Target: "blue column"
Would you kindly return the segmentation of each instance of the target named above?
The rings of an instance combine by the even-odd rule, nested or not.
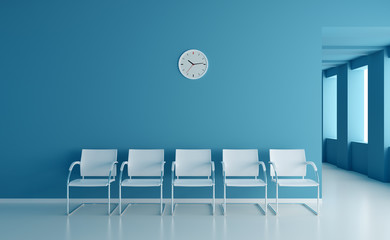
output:
[[[349,74],[348,63],[338,67],[337,84],[337,103],[338,101],[337,110],[337,135],[338,145],[337,166],[344,169],[351,170],[351,163],[349,155],[349,149],[348,144],[349,146],[348,135],[348,72]]]
[[[388,47],[386,53],[384,57],[384,82],[385,80],[384,86],[385,84],[384,91],[384,126],[384,132],[385,152],[385,159],[384,163],[385,163],[384,167],[385,171],[385,177],[386,181],[390,181],[390,127],[390,47]]]
[[[389,85],[389,61],[383,50],[369,56],[368,75],[368,143],[368,176],[381,181],[389,181],[390,170],[389,167],[388,151],[387,151],[390,141],[389,127],[390,125],[390,111],[389,96],[390,92]]]

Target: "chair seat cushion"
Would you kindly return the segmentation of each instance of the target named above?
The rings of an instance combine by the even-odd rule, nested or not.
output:
[[[108,186],[108,179],[74,179],[76,180],[72,180],[69,184],[69,186],[76,187],[103,187]],[[115,181],[115,179],[110,179],[110,183]]]
[[[266,186],[265,182],[263,180],[259,179],[226,179],[225,184],[227,185],[225,186],[238,187],[251,187]]]
[[[203,187],[212,186],[213,184],[212,180],[210,179],[175,179],[173,183],[174,186],[181,187]]]
[[[133,187],[154,187],[161,186],[161,180],[159,179],[126,179],[122,181],[122,186]]]
[[[288,187],[317,187],[319,184],[316,182],[310,179],[278,179],[278,184],[279,186]],[[276,182],[276,178],[272,181]]]

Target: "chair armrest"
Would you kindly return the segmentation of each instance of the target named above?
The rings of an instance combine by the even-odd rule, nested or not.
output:
[[[214,173],[215,169],[215,165],[213,161],[211,161],[211,169]]]
[[[264,172],[266,172],[266,167],[264,163],[265,162],[259,161],[258,164],[262,166]]]
[[[81,163],[80,161],[76,161],[72,163],[69,168],[69,172],[67,180],[67,185],[69,185],[71,174],[73,169],[75,165],[80,165]]]
[[[128,165],[128,161],[126,161],[122,163],[120,169],[121,173],[123,171],[125,166]]]
[[[276,179],[276,182],[278,180],[277,169],[275,163],[270,161],[269,164],[272,165],[275,175]]]
[[[69,171],[73,171],[72,170],[75,165],[79,165],[82,163],[80,161],[76,161],[72,163],[69,168]]]
[[[164,167],[166,162],[164,160],[161,164],[161,171],[163,175],[164,173]]]
[[[226,165],[224,161],[221,161],[222,166],[223,180],[223,184],[227,183],[226,182]]]
[[[266,167],[264,163],[265,162],[259,161],[258,164],[262,166],[263,170],[265,183],[267,184],[267,178],[266,171]]]
[[[116,161],[112,163],[109,173],[108,182],[108,184],[110,184],[111,174],[112,176],[112,171],[114,167],[118,162]]]
[[[211,171],[212,177],[211,175],[212,179],[213,184],[215,184],[215,165],[213,161],[211,161],[211,167],[212,173]]]
[[[310,161],[305,162],[306,165],[311,165],[316,173],[318,170],[314,162]]]
[[[171,184],[173,184],[175,176],[175,174],[176,162],[174,161],[172,162],[171,173]]]
[[[119,184],[121,187],[122,177],[122,176],[124,169],[125,166],[128,165],[128,161],[126,161],[122,163],[120,169]]]
[[[161,181],[160,182],[162,183],[164,175],[164,167],[166,162],[164,160],[161,164],[161,180],[160,178]]]
[[[317,180],[318,185],[319,183],[319,179],[318,170],[314,162],[310,161],[305,162],[306,165],[308,165],[312,166],[315,172]]]
[[[173,161],[172,164],[171,170],[172,172],[175,171],[176,163],[177,162]]]

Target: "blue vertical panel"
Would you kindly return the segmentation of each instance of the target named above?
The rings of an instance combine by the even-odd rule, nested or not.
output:
[[[368,156],[368,144],[364,143],[361,143],[351,142],[350,146],[351,150],[352,166],[352,170],[363,174],[367,174]]]
[[[384,143],[385,155],[384,166],[383,166],[385,173],[385,177],[386,181],[390,181],[390,154],[389,150],[390,142],[390,57],[390,47],[388,47],[387,52],[384,57]],[[370,140],[370,135],[368,135],[368,136]]]
[[[344,64],[338,68],[337,83],[337,99],[338,103],[337,112],[337,129],[338,151],[338,155],[337,166],[344,169],[351,169],[351,164],[349,156],[348,147],[348,65]]]
[[[385,85],[384,70],[384,51],[380,51],[371,55],[370,54],[368,69],[368,114],[369,118],[368,125],[369,136],[368,153],[368,176],[377,180],[386,181],[387,177],[385,166],[387,165],[384,153],[385,149],[384,126],[384,89]]]
[[[338,154],[337,148],[338,150],[338,144],[337,140],[333,139],[326,139],[325,141],[325,145],[324,149],[326,157],[326,162],[330,163],[334,165],[337,165],[338,159]]]

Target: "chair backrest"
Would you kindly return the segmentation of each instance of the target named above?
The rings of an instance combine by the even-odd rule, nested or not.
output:
[[[223,161],[225,165],[225,172],[226,176],[259,176],[258,153],[258,149],[241,149],[237,150],[229,149],[223,149]]]
[[[211,149],[198,149],[194,150],[184,149],[176,149],[176,157],[175,155],[176,162],[176,176],[211,176]]]
[[[94,176],[98,177],[102,176],[109,177],[109,172],[113,163],[117,160],[117,149],[83,149],[82,152],[81,157],[80,172],[81,176]],[[116,176],[116,165],[113,169],[111,176]]]
[[[128,162],[128,172],[129,176],[161,176],[161,167],[164,160],[164,149],[129,149]]]
[[[280,176],[306,176],[306,166],[305,149],[270,149],[270,161],[276,165],[278,178]],[[271,164],[270,174],[273,178],[274,174],[275,176],[273,168]]]

